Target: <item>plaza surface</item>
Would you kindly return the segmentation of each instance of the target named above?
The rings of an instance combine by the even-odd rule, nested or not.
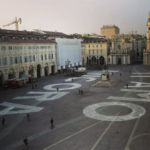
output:
[[[24,149],[37,150],[110,150],[150,150],[150,97],[149,93],[150,89],[150,66],[136,65],[128,65],[126,66],[110,66],[109,69],[111,79],[121,78],[121,82],[115,87],[111,87],[107,88],[103,87],[93,87],[89,86],[89,82],[95,80],[100,77],[101,71],[91,70],[88,71],[87,75],[75,78],[65,78],[63,74],[41,78],[34,84],[37,84],[37,89],[32,89],[32,84],[28,84],[24,87],[16,89],[10,89],[0,90],[0,120],[3,116],[5,119],[5,124],[4,128],[0,123],[0,150],[20,150]],[[23,140],[27,135],[29,142],[28,148],[24,146]],[[50,129],[50,122],[51,116],[54,120],[54,129]],[[26,114],[30,113],[30,121],[27,121]],[[83,95],[79,94],[79,89],[83,91]],[[126,84],[128,84],[128,88],[126,88]]]

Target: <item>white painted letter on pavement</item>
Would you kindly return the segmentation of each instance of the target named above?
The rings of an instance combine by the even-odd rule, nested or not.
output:
[[[140,117],[144,115],[146,111],[145,110],[143,107],[133,104],[129,103],[117,102],[105,102],[103,103],[99,103],[91,105],[87,107],[83,110],[83,114],[88,117],[94,119],[105,121],[123,121],[135,119]],[[110,116],[102,115],[97,113],[96,110],[97,109],[101,107],[105,107],[106,106],[124,106],[129,108],[133,110],[132,111],[130,114],[121,116]]]
[[[81,84],[75,83],[60,83],[56,84],[53,84],[42,87],[46,90],[50,90],[54,91],[55,90],[56,92],[58,86],[59,90],[58,91],[66,90],[70,90],[75,89],[81,87]],[[55,89],[54,87],[55,85]],[[59,87],[60,86],[62,87]]]
[[[6,102],[4,102],[0,104],[2,106],[8,107],[7,108],[1,111],[0,112],[0,116],[4,115],[13,114],[29,113],[34,112],[38,112],[42,110],[43,109],[45,108],[41,107],[33,106],[18,104]],[[14,109],[15,108],[24,109],[22,110],[16,110],[12,111],[12,109]]]
[[[15,99],[36,99],[38,101],[50,101],[55,100],[62,97],[70,92],[29,92],[26,94],[39,94],[42,96],[23,96],[12,98]]]

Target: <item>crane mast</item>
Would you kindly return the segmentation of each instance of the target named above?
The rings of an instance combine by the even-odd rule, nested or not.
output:
[[[22,21],[20,17],[17,21],[17,17],[16,16],[15,20],[5,25],[2,26],[4,27],[9,26],[13,24],[15,24],[16,28],[17,31],[18,29],[18,23],[22,24],[21,23]]]

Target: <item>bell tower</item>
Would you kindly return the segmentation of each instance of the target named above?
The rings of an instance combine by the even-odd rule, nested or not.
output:
[[[147,22],[147,26],[146,24],[147,28],[147,51],[150,51],[150,13],[149,11],[149,16]]]
[[[149,14],[146,26],[147,38],[147,46],[146,50],[143,51],[143,57],[144,55],[143,60],[143,64],[146,65],[150,65],[150,11]]]

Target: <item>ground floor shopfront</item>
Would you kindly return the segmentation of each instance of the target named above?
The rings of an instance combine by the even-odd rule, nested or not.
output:
[[[8,79],[17,78],[17,79],[21,78],[23,74],[32,75],[33,78],[38,78],[50,75],[57,73],[57,66],[55,62],[50,62],[52,63],[48,63],[42,64],[43,63],[35,64],[34,63],[32,64],[23,65],[19,66],[20,65],[9,66],[1,68],[0,69],[0,86],[2,86],[5,82]]]

